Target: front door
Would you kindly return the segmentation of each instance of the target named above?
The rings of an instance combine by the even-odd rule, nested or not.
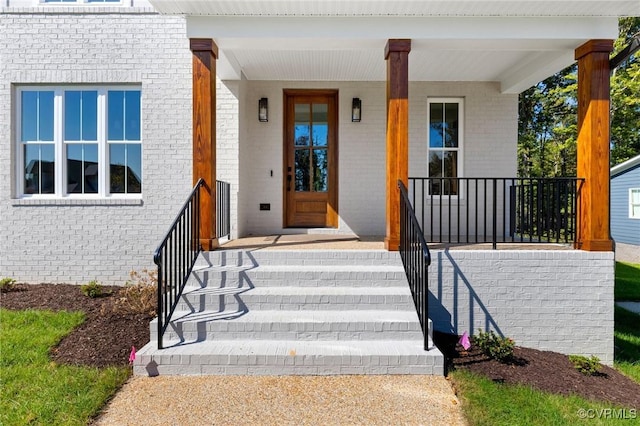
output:
[[[284,172],[284,221],[286,227],[338,227],[337,153],[337,90],[285,90]]]

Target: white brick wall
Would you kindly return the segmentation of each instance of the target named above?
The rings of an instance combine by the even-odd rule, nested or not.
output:
[[[46,14],[26,12],[9,7],[0,18],[0,223],[0,276],[11,276],[21,281],[83,283],[95,278],[107,284],[123,284],[130,270],[152,266],[152,253],[192,186],[191,145],[191,59],[183,18],[162,16],[125,8],[129,12],[89,12],[85,9],[71,8],[68,13]],[[93,84],[132,83],[142,85],[143,193],[142,201],[69,201],[33,202],[15,199],[15,156],[13,112],[15,85],[36,83],[59,84],[89,83]]]
[[[283,88],[330,88],[339,90],[339,207],[340,223],[338,232],[365,235],[383,235],[385,231],[386,86],[384,82],[292,82],[250,81],[247,90],[247,107],[246,136],[241,139],[241,168],[244,178],[241,188],[241,203],[246,208],[242,224],[247,233],[259,234],[263,233],[286,232],[282,227],[283,221],[282,164]],[[469,176],[516,176],[517,121],[517,95],[501,95],[496,83],[461,83],[415,82],[410,84],[409,100],[410,150],[409,174],[413,176],[426,176],[427,152],[426,138],[427,130],[427,98],[432,97],[464,97],[465,103],[464,175]],[[257,102],[260,97],[269,97],[269,123],[260,123],[257,119]],[[362,101],[362,122],[351,123],[351,99],[358,96]],[[271,211],[258,211],[259,203],[271,203]]]
[[[603,253],[578,251],[518,250],[467,250],[434,250],[429,270],[430,306],[429,315],[437,331],[461,334],[466,330],[471,334],[481,331],[493,330],[504,336],[513,338],[517,345],[570,354],[596,355],[607,364],[613,364],[614,296],[614,261],[612,252]]]

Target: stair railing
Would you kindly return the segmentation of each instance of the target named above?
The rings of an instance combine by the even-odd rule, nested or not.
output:
[[[196,184],[162,241],[154,253],[154,262],[157,266],[158,273],[157,302],[158,325],[157,329],[158,349],[163,349],[163,335],[167,327],[195,263],[202,250],[200,242],[200,191],[205,182],[201,178]]]
[[[428,268],[431,262],[430,252],[422,230],[409,199],[406,188],[403,182],[399,180],[398,185],[401,194],[400,199],[400,244],[399,249],[407,278],[421,326],[424,338],[424,350],[432,349],[429,337],[428,296]]]

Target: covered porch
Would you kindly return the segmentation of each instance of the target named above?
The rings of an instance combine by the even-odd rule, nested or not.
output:
[[[608,364],[613,360],[613,257],[608,225],[609,57],[617,30],[617,17],[631,9],[628,2],[614,1],[605,16],[586,2],[556,1],[543,17],[531,2],[452,2],[430,1],[397,4],[377,1],[333,2],[217,2],[151,0],[160,12],[185,14],[193,68],[193,178],[202,186],[196,211],[199,242],[205,251],[192,270],[173,272],[158,293],[174,298],[157,322],[159,350],[150,349],[142,362],[174,361],[185,345],[197,348],[189,360],[202,360],[204,365],[189,365],[191,374],[272,374],[283,370],[295,374],[440,373],[443,363],[430,337],[433,329],[448,333],[491,329],[526,346],[568,353],[595,354]],[[545,184],[516,176],[518,93],[579,60],[578,177],[570,179],[573,189],[547,190]],[[230,182],[230,240],[220,248],[216,227],[216,178]],[[420,217],[417,236],[409,243],[402,232],[410,215]],[[188,275],[187,296],[171,279]],[[223,340],[247,339],[224,346],[214,340],[224,331]],[[275,355],[261,340],[279,340]],[[171,347],[161,350],[165,330]],[[178,305],[189,322],[173,313]],[[185,247],[195,250],[187,231]],[[421,244],[429,231],[430,248]]]
[[[583,179],[576,209],[575,247],[585,250],[612,250],[608,221],[608,81],[608,56],[617,33],[617,16],[630,7],[624,2],[613,2],[606,16],[592,10],[588,3],[558,1],[544,18],[525,2],[508,2],[508,8],[490,12],[491,2],[474,2],[474,8],[461,2],[414,2],[396,11],[397,6],[375,1],[336,3],[260,2],[176,2],[154,0],[154,7],[161,12],[187,14],[187,34],[193,54],[193,87],[194,181],[205,179],[201,227],[203,248],[208,249],[218,245],[215,227],[215,178],[231,182],[231,238],[253,234],[298,233],[301,228],[339,234],[384,235],[385,249],[398,249],[400,220],[398,180],[410,187],[409,176],[422,179],[503,177],[516,178],[517,94],[578,59],[579,66],[579,104],[578,177]],[[299,145],[287,146],[290,119],[297,126],[286,94],[291,91],[334,92],[336,101],[327,111],[335,126],[328,138],[335,147],[320,169],[310,168],[310,174],[327,175],[318,188],[298,187]],[[433,141],[432,126],[439,118],[442,130],[454,124],[434,111],[456,104],[456,140],[449,145],[445,129],[443,141]],[[452,196],[462,205],[465,195],[441,190],[422,194],[419,205],[436,194],[439,202]],[[328,192],[328,197],[290,200],[292,192]],[[294,204],[302,212],[300,221],[290,220]],[[308,155],[315,159],[321,150],[311,148]],[[325,222],[306,221],[313,214]],[[294,130],[292,140],[300,140]]]

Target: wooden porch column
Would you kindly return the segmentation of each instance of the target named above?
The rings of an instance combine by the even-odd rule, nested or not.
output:
[[[385,248],[390,251],[399,251],[400,237],[400,213],[399,209],[400,197],[397,181],[402,180],[407,186],[408,182],[408,56],[411,49],[411,39],[389,39],[385,48],[385,59],[387,63],[387,116],[386,139],[386,225]]]
[[[577,248],[587,251],[612,251],[613,245],[610,236],[609,211],[610,157],[610,76],[609,55],[613,48],[613,40],[590,40],[575,50],[575,57],[578,62],[578,129],[577,152],[577,176],[585,178],[580,195],[580,217]]]
[[[190,39],[190,48],[192,52],[193,108],[193,185],[202,177],[205,183],[204,189],[201,193],[200,242],[204,250],[210,250],[217,247],[216,222],[216,85],[216,62],[218,55],[218,47],[212,39]]]

